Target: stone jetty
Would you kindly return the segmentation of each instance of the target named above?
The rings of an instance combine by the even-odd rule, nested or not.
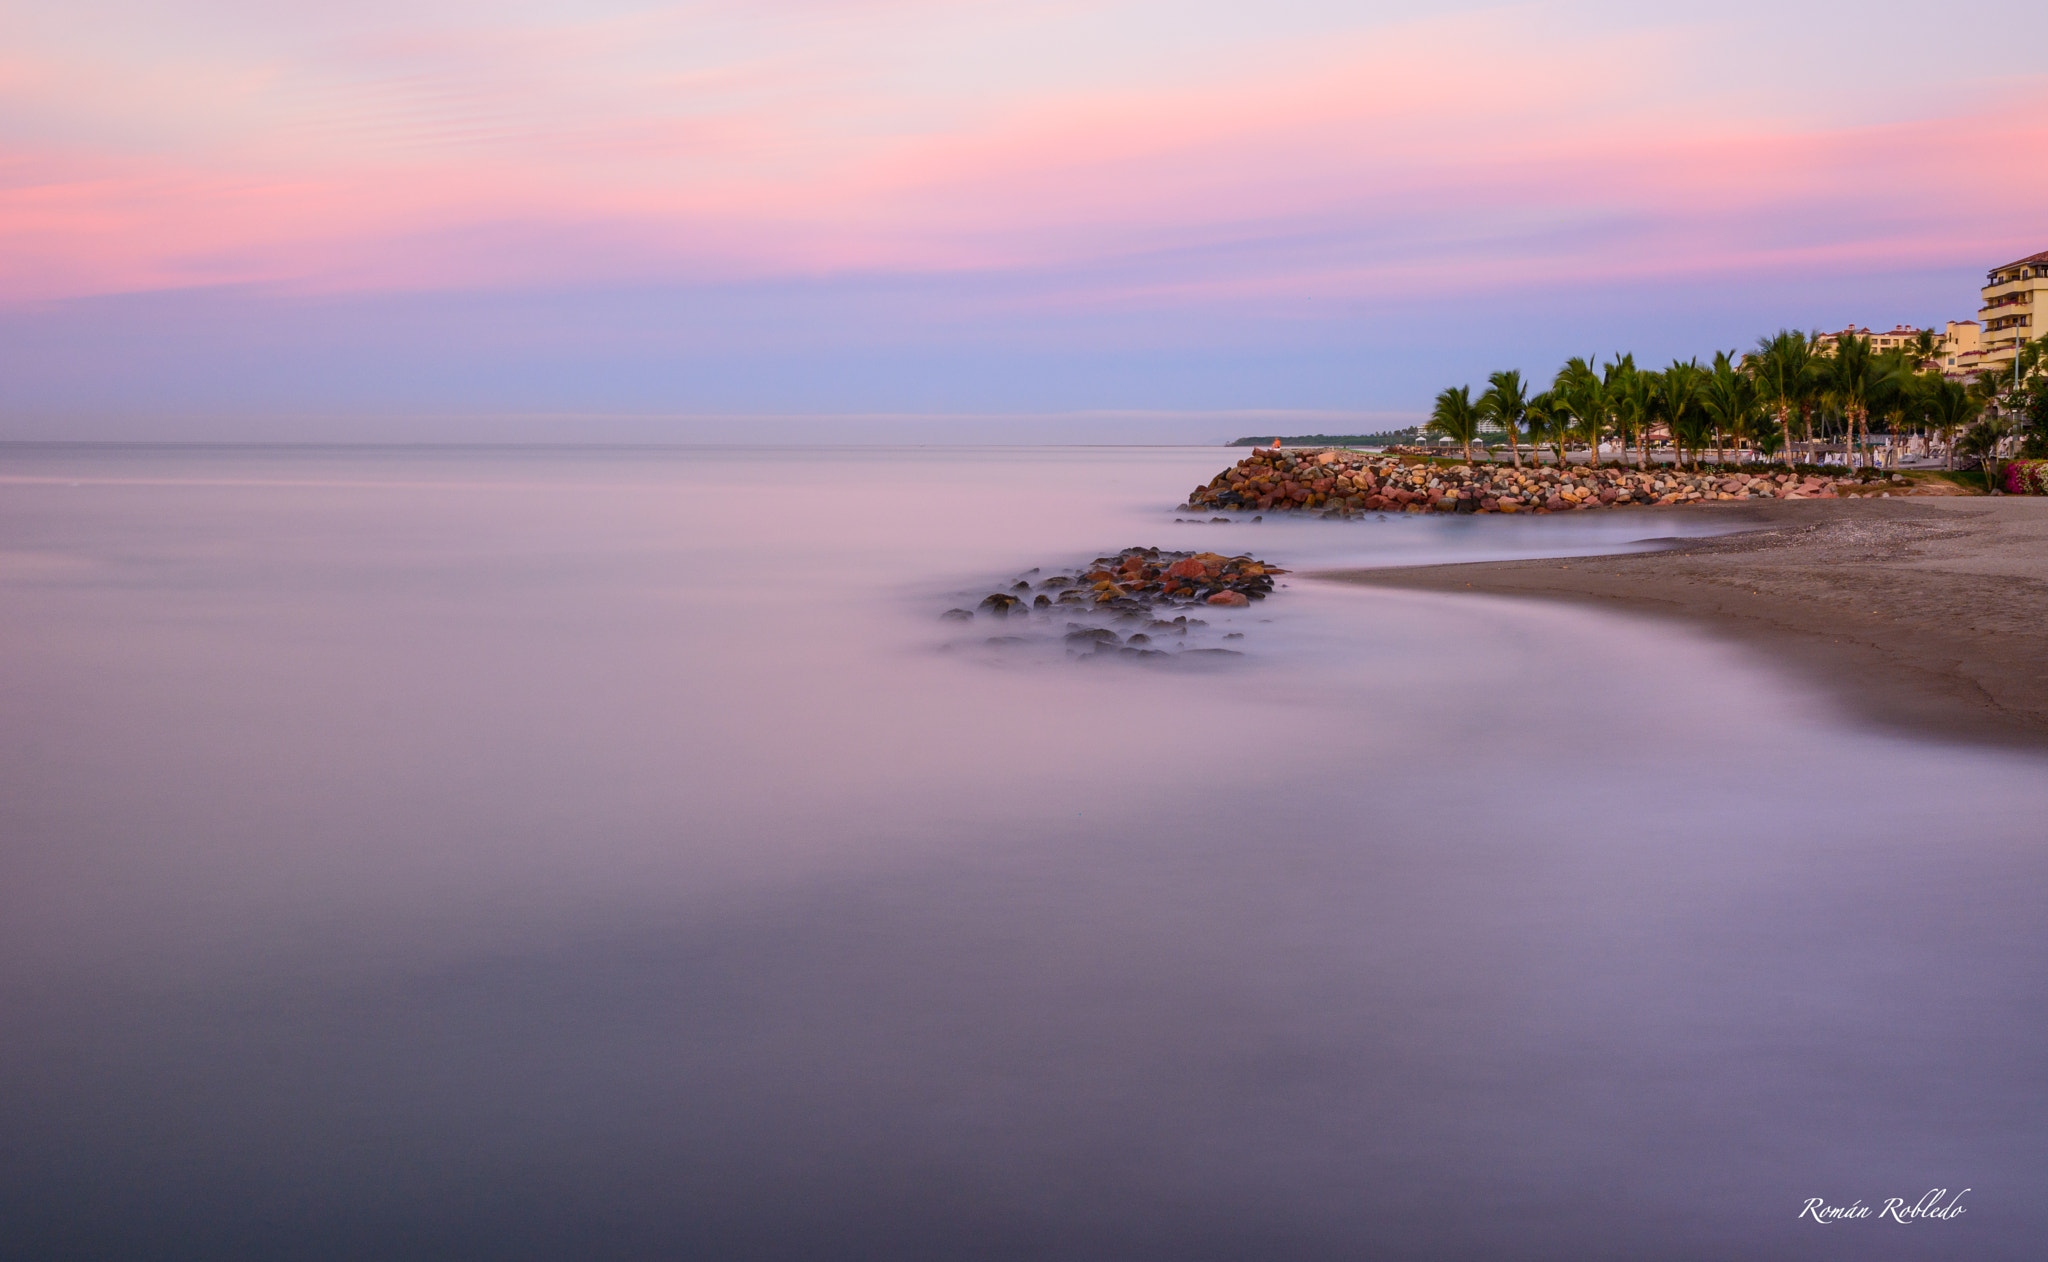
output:
[[[1673,467],[1650,468],[1526,466],[1520,470],[1498,464],[1445,464],[1419,458],[1331,449],[1261,449],[1192,491],[1185,509],[1207,511],[1293,511],[1345,516],[1363,513],[1546,513],[1738,500],[1833,498],[1837,487],[1854,480],[1794,474],[1686,472]]]

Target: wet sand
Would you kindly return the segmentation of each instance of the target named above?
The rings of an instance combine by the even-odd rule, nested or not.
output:
[[[1861,716],[1917,732],[1984,744],[2048,747],[2048,498],[1916,497],[1640,510],[1647,539],[1671,513],[1712,514],[1744,521],[1743,533],[1675,543],[1667,550],[1617,556],[1321,572],[1314,577],[1391,587],[1558,599],[1642,615],[1680,619],[1752,647],[1830,689]]]

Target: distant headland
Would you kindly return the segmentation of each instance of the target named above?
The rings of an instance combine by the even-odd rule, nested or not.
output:
[[[1371,447],[1411,444],[1417,440],[1419,426],[1370,434],[1332,435],[1274,435],[1239,437],[1226,444],[1231,447],[1254,447],[1278,444],[1288,447],[1319,447],[1338,446]]]

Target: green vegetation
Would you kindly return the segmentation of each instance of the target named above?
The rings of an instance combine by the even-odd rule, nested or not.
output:
[[[1597,467],[1600,441],[1614,435],[1624,464],[1632,447],[1638,468],[1648,468],[1650,444],[1660,437],[1671,446],[1676,462],[1699,470],[1706,451],[1720,465],[1732,450],[1766,458],[1816,440],[1842,443],[1852,467],[1867,466],[1875,420],[1888,435],[1914,429],[1943,439],[1951,455],[1979,456],[1987,486],[1996,476],[2001,440],[2020,434],[2023,454],[2048,454],[2048,372],[2041,371],[2044,341],[2024,345],[2013,369],[1962,384],[1921,368],[1934,351],[1931,335],[1923,334],[1918,345],[1876,353],[1868,338],[1850,337],[1825,346],[1818,336],[1783,330],[1759,339],[1752,352],[1717,351],[1709,368],[1697,360],[1675,361],[1661,370],[1639,369],[1630,355],[1618,355],[1596,367],[1590,358],[1575,357],[1556,373],[1549,388],[1533,395],[1517,370],[1494,371],[1476,402],[1465,385],[1441,391],[1426,430],[1461,444],[1468,457],[1483,428],[1500,432],[1514,467],[1522,467],[1522,436],[1528,436],[1531,459],[1542,464],[1546,448],[1561,466],[1569,443],[1584,443]]]
[[[1469,463],[1473,443],[1480,439],[1481,416],[1470,398],[1468,387],[1446,388],[1437,396],[1429,425],[1432,430],[1462,445],[1464,457]]]
[[[1983,490],[1982,480],[1976,473],[1946,470],[1916,470],[1911,476],[1924,479],[1946,481],[1974,494]]]

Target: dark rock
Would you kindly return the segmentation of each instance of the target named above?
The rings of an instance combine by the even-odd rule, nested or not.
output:
[[[963,621],[969,621],[975,616],[971,611],[959,608],[955,608],[945,611],[941,616],[942,620]]]

